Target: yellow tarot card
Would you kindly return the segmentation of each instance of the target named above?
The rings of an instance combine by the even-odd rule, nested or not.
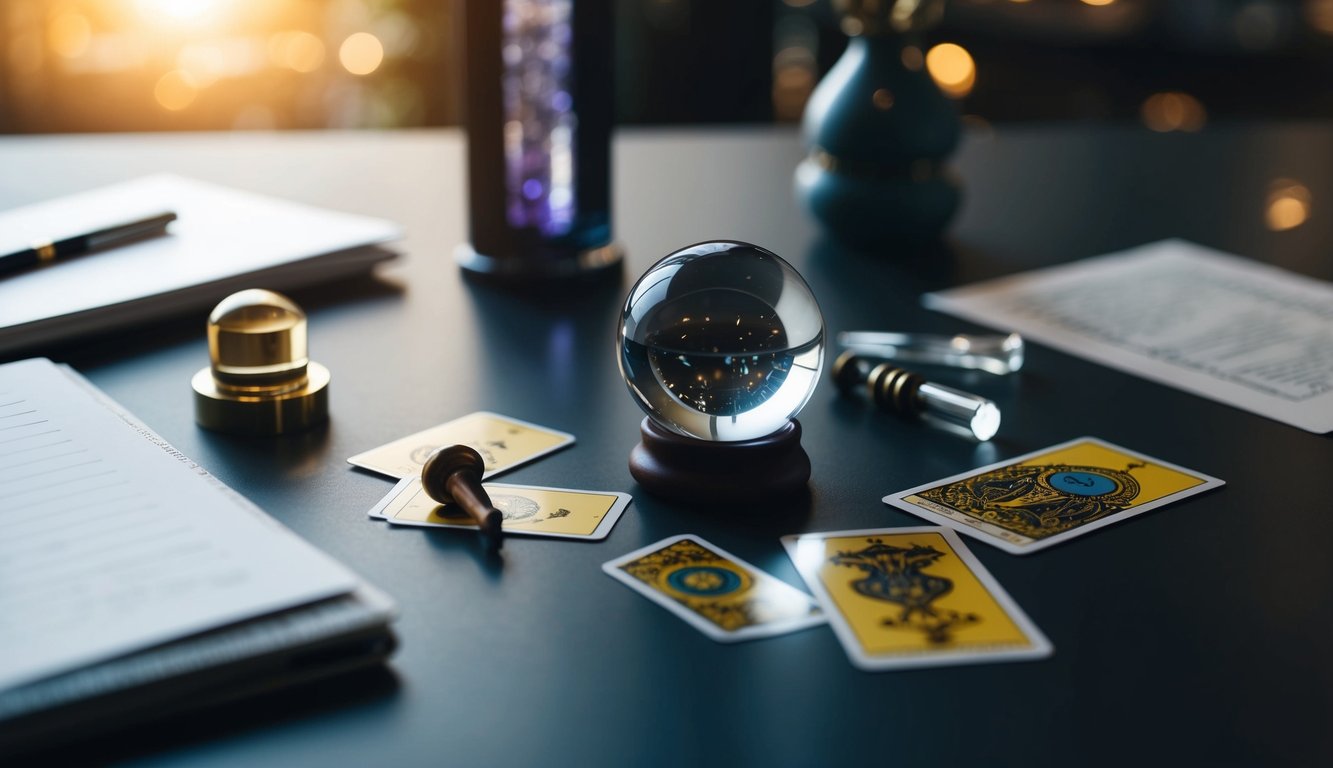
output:
[[[969,551],[953,531],[939,526],[845,531],[788,536],[782,540],[797,569],[815,595],[854,666],[870,671],[1041,658],[1051,654],[1051,644]]]
[[[884,497],[883,501],[934,523],[944,525],[1017,555],[1041,550],[1124,519],[1223,485],[1222,480],[1085,436],[1066,443]]]
[[[805,593],[695,536],[681,535],[665,539],[604,564],[603,571],[679,617],[712,639],[721,642],[733,642],[774,636],[822,624],[825,620],[817,604]]]
[[[575,442],[573,435],[489,412],[476,412],[350,457],[348,463],[397,478],[419,476],[422,468],[431,453],[441,447],[458,444],[468,445],[479,451],[485,462],[485,479],[560,449]]]
[[[628,494],[491,483],[483,485],[493,504],[503,515],[502,530],[507,534],[598,540],[605,538],[631,500]],[[402,479],[389,494],[370,511],[370,516],[384,519],[394,525],[475,529],[476,525],[464,511],[454,505],[443,505],[430,498],[422,489],[419,477]]]

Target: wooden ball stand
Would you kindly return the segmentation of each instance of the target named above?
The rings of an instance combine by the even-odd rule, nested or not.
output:
[[[798,421],[792,420],[772,434],[751,440],[731,442],[706,441],[674,434],[645,417],[641,424],[641,442],[632,449],[629,462],[630,473],[646,492],[668,500],[714,506],[770,501],[804,492],[812,470],[809,459],[800,444],[801,428]]]
[[[471,517],[493,549],[501,547],[503,514],[497,510],[480,482],[485,469],[484,460],[476,450],[466,445],[455,445],[439,449],[431,454],[423,467],[421,480],[423,490],[435,501],[459,506]]]

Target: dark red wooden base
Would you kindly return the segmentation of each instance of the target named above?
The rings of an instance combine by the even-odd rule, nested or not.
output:
[[[646,418],[641,423],[641,441],[630,453],[629,466],[631,474],[644,490],[653,495],[669,500],[709,505],[732,505],[755,501],[770,501],[787,495],[804,493],[810,476],[810,460],[800,444],[801,428],[795,419],[773,434],[752,440],[733,442],[712,442],[681,436],[665,430]]]

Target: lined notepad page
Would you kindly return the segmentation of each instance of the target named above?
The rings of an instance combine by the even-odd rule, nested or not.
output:
[[[208,629],[348,592],[357,585],[355,576],[262,513],[137,422],[114,414],[88,382],[42,358],[0,365],[0,694],[6,688]]]

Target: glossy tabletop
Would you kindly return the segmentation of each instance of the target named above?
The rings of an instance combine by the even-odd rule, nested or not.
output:
[[[400,262],[370,277],[292,293],[309,310],[311,355],[332,370],[330,426],[309,434],[275,439],[235,439],[202,431],[192,422],[190,376],[206,363],[204,310],[118,335],[38,351],[73,364],[192,459],[398,600],[400,650],[387,667],[85,741],[75,732],[54,759],[168,765],[917,765],[1326,764],[1333,759],[1333,561],[1332,440],[1034,345],[1018,376],[955,375],[946,382],[993,397],[1005,415],[998,438],[980,445],[876,412],[822,383],[800,417],[813,469],[809,499],[782,507],[705,510],[641,494],[625,466],[641,416],[615,367],[616,319],[628,285],[655,260],[682,245],[715,238],[749,240],[783,255],[801,270],[820,301],[829,333],[854,329],[969,331],[979,327],[920,308],[921,292],[1178,236],[1325,279],[1333,278],[1333,126],[1239,126],[1166,136],[1127,127],[1018,127],[968,135],[956,159],[966,202],[945,246],[853,253],[824,240],[794,200],[790,174],[803,153],[792,129],[621,132],[615,145],[615,231],[629,254],[621,281],[577,291],[551,284],[526,297],[462,279],[450,254],[466,237],[462,136],[455,132],[46,137],[0,139],[0,208],[33,201],[162,170],[400,222],[407,229]],[[920,524],[879,501],[886,494],[1087,433],[1225,479],[1227,487],[1023,558],[968,539],[971,549],[1056,646],[1043,661],[868,674],[854,669],[826,627],[739,645],[720,645],[603,574],[601,563],[669,535],[693,532],[794,584],[801,584],[777,540],[783,533]],[[510,482],[631,492],[635,501],[605,542],[510,538],[496,562],[465,532],[390,528],[365,516],[393,483],[345,464],[348,455],[481,408],[575,433],[577,445],[504,476]],[[1305,184],[1313,201],[1308,222],[1283,232],[1264,225],[1269,185],[1287,177]]]

